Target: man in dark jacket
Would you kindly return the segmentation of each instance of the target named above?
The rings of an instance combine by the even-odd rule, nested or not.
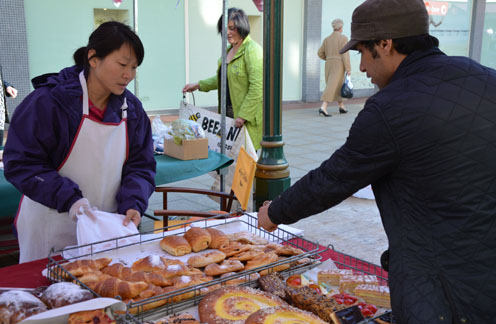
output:
[[[271,231],[276,229],[278,224],[290,224],[336,205],[360,189],[371,183],[389,242],[389,279],[393,312],[399,323],[494,323],[496,319],[496,132],[496,71],[465,57],[448,57],[437,48],[438,40],[428,34],[429,19],[423,0],[368,0],[355,9],[352,19],[351,40],[341,51],[358,50],[361,54],[360,68],[381,90],[368,100],[352,125],[347,142],[318,168],[312,171],[276,199],[258,210],[259,226]]]

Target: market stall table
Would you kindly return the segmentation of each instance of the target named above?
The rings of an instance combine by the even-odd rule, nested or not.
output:
[[[204,159],[183,161],[166,155],[156,155],[155,158],[157,162],[157,171],[155,181],[157,185],[161,185],[196,177],[212,171],[224,168],[233,163],[233,159],[219,153],[209,150],[208,158]],[[8,218],[13,219],[16,213],[21,194],[16,188],[5,179],[3,169],[0,172],[0,219]]]

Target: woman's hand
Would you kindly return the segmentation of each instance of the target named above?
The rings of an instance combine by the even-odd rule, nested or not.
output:
[[[243,126],[246,121],[245,119],[241,118],[237,117],[239,118],[236,118],[235,123],[235,127],[240,128]]]
[[[200,87],[198,83],[189,83],[184,86],[182,90],[183,93],[188,92],[192,92],[198,90],[199,90]]]
[[[346,72],[349,77],[351,75],[351,71],[348,71]]]
[[[139,212],[138,211],[133,209],[130,209],[126,211],[126,217],[123,222],[123,225],[126,226],[128,225],[131,220],[137,227],[139,225],[141,220],[141,216]]]
[[[16,98],[18,91],[14,87],[10,86],[9,86],[6,88],[6,92],[10,97],[15,98]]]

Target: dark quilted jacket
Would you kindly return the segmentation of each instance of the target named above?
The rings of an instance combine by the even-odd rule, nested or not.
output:
[[[416,324],[445,323],[496,323],[496,71],[464,57],[448,57],[436,48],[425,52],[414,52],[402,62],[388,85],[368,100],[351,127],[347,142],[318,168],[310,172],[271,204],[268,215],[275,224],[290,224],[334,206],[368,184],[372,185],[390,246],[390,270],[389,274],[393,311],[400,323]]]

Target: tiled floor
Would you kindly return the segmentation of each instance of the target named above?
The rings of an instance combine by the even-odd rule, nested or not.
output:
[[[339,114],[335,105],[329,107],[328,111],[334,116],[328,118],[318,115],[319,103],[291,103],[283,105],[283,140],[285,141],[284,152],[289,165],[291,182],[294,183],[312,169],[316,168],[344,143],[351,125],[357,114],[363,107],[365,99],[352,99],[347,102],[348,114]],[[306,238],[324,245],[332,244],[336,250],[346,253],[373,263],[379,263],[380,254],[387,248],[387,239],[385,235],[375,201],[350,197],[337,206],[319,214],[297,222],[293,226],[303,230]],[[178,209],[209,210],[219,209],[217,203],[204,196],[173,194],[169,199],[169,209]],[[203,188],[209,188],[214,180],[208,174],[192,179],[178,182],[167,185]],[[163,208],[161,195],[155,193],[150,199],[148,213],[152,215],[154,210]],[[153,223],[151,219],[144,217],[141,228],[146,231],[152,229]],[[16,255],[5,258],[0,258],[0,266],[4,266],[15,262]],[[166,116],[165,120],[170,121],[178,116]]]

